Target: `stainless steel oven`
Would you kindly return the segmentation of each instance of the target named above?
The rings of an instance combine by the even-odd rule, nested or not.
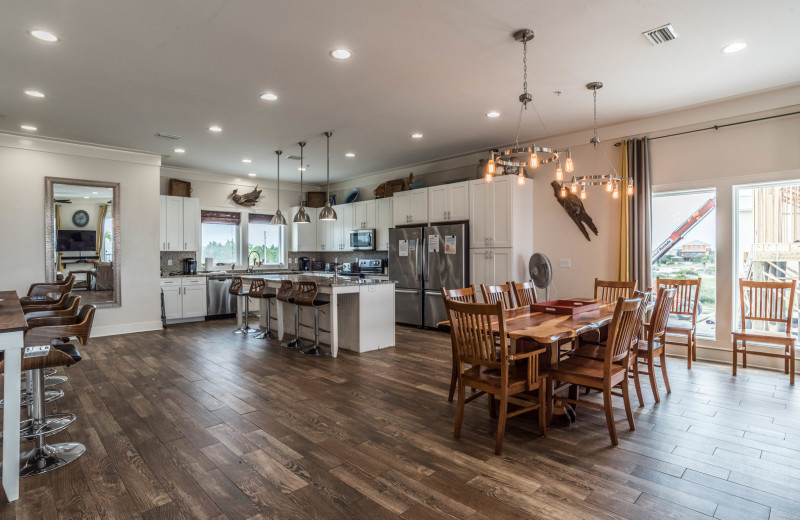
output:
[[[349,245],[352,250],[375,250],[376,247],[375,242],[375,229],[361,229],[350,231],[350,236]]]

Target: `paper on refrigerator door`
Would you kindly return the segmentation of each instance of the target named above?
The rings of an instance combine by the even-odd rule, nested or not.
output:
[[[457,251],[457,247],[456,236],[445,236],[445,254],[450,254],[454,255]]]
[[[409,245],[409,241],[407,240],[400,240],[399,243],[399,256],[402,257],[408,257]]]
[[[428,253],[439,253],[439,235],[430,235],[428,238]]]

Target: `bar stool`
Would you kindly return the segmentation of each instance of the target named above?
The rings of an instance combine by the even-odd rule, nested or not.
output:
[[[276,294],[268,292],[265,279],[253,279],[249,289],[250,298],[260,298],[266,300],[266,330],[254,336],[255,339],[272,339],[276,337],[270,330],[271,325],[270,304],[269,300],[276,297]]]
[[[294,302],[297,306],[303,306],[313,308],[315,314],[314,327],[315,339],[313,347],[306,350],[301,351],[301,354],[313,356],[320,356],[328,353],[319,346],[319,313],[321,308],[329,305],[330,302],[316,299],[318,292],[318,284],[313,281],[304,281],[298,283],[298,289],[295,295]]]
[[[48,283],[42,283],[32,284],[29,289],[27,296],[20,298],[20,302],[23,307],[27,304],[35,304],[39,303],[50,304],[60,301],[64,295],[71,292],[75,279],[74,275],[70,275],[64,282]],[[54,299],[49,296],[51,294],[57,294],[58,298]]]
[[[258,330],[249,327],[249,291],[243,289],[243,282],[242,277],[233,277],[229,291],[229,293],[238,297],[239,301],[244,297],[244,309],[242,317],[243,318],[243,322],[242,326],[234,330],[233,333],[238,334],[249,334],[254,332],[258,332]]]
[[[294,286],[293,281],[283,280],[276,296],[278,300],[286,303],[293,304],[295,303],[294,296]],[[295,338],[287,342],[281,343],[281,346],[285,348],[300,348],[299,327],[299,309],[295,304]]]

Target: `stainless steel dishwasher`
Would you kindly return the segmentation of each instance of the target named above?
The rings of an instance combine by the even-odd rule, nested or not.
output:
[[[207,314],[206,319],[210,319],[225,318],[235,316],[237,309],[237,297],[229,293],[229,290],[233,276],[209,276],[207,279]]]

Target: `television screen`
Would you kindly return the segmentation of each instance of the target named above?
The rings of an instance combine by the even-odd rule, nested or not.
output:
[[[70,230],[58,230],[57,235],[56,251],[60,252],[75,251],[96,251],[96,231]]]

